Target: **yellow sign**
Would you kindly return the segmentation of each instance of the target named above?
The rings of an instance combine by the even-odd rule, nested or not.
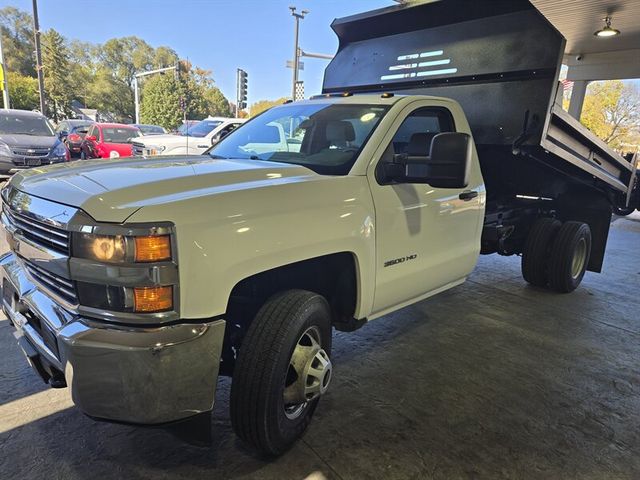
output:
[[[4,91],[4,81],[5,77],[4,72],[4,65],[0,64],[0,91]]]

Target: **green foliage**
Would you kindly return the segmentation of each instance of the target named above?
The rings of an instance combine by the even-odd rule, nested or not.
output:
[[[614,149],[623,150],[630,144],[637,142],[640,128],[640,94],[637,87],[617,80],[594,82],[589,85],[585,99],[581,116],[581,122]]]
[[[141,79],[141,111],[143,120],[170,128],[179,125],[183,117],[180,107],[180,97],[186,100],[188,118],[203,118],[210,115],[227,116],[231,114],[228,102],[216,87],[210,72],[193,66],[187,61],[181,61],[174,50],[165,46],[154,48],[140,38],[133,36],[111,39],[101,45],[75,40],[67,41],[54,29],[41,35],[45,89],[48,115],[57,121],[71,114],[71,102],[76,99],[88,108],[92,108],[125,122],[134,120],[133,80],[135,73],[181,64],[179,80],[170,72]],[[0,26],[4,47],[7,76],[13,107],[32,109],[39,107],[33,45],[32,18],[30,14],[13,7],[0,8]]]
[[[70,81],[69,70],[69,56],[67,48],[63,38],[57,31],[50,29],[41,36],[42,45],[44,80],[48,111],[46,114],[56,122],[70,116],[71,112],[71,105],[74,95],[73,88]]]
[[[132,121],[134,117],[134,97],[131,88],[121,80],[113,76],[108,69],[101,67],[97,71],[86,83],[75,91],[84,91],[84,103],[86,107],[96,109],[101,112],[108,112],[114,115],[117,121],[123,122]]]
[[[233,115],[229,102],[219,89],[217,87],[213,87],[206,90],[204,96],[208,104],[208,109],[210,116],[232,117]]]
[[[151,78],[146,81],[144,87],[144,94],[140,106],[140,115],[142,123],[156,124],[168,129],[172,129],[178,126],[181,122],[183,115],[180,109],[180,88],[179,83],[173,75],[159,75]]]
[[[158,75],[145,80],[142,92],[142,98],[140,110],[142,122],[160,125],[168,129],[173,129],[180,125],[185,115],[180,106],[180,100],[183,99],[186,107],[186,117],[190,119],[202,119],[208,116],[230,116],[229,102],[214,84],[207,71],[197,69],[195,73],[191,71],[181,73],[178,78],[172,74]]]
[[[255,103],[250,106],[250,116],[252,117],[257,115],[275,106],[283,104],[289,97],[283,97],[276,100],[262,100]]]
[[[7,80],[9,87],[9,91],[11,107],[17,109],[30,110],[39,109],[39,102],[38,83],[36,78],[23,75],[13,72],[9,72]]]
[[[36,76],[35,66],[33,41],[32,16],[14,7],[8,6],[0,9],[0,31],[2,35],[4,54],[7,71],[18,73],[22,75],[32,76]]]

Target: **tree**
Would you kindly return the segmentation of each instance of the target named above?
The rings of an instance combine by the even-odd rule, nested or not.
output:
[[[287,97],[283,97],[276,100],[261,100],[251,105],[250,110],[250,116],[252,117],[257,115],[275,106],[282,104],[289,99]]]
[[[84,103],[89,108],[97,109],[101,112],[110,114],[119,121],[132,121],[134,116],[134,100],[133,93],[129,85],[117,78],[106,68],[102,67],[93,75],[91,79],[83,88],[85,95]]]
[[[18,73],[25,76],[36,76],[34,54],[34,40],[31,15],[14,7],[9,6],[0,9],[0,32],[2,36],[6,66],[7,71]]]
[[[216,87],[211,87],[205,91],[205,98],[207,102],[207,108],[210,116],[232,117],[232,113],[229,102],[219,89]]]
[[[585,99],[581,116],[581,122],[594,133],[614,149],[621,149],[625,144],[629,144],[637,138],[640,121],[640,93],[637,87],[618,80],[594,82],[589,85]]]
[[[67,117],[71,114],[71,103],[74,97],[73,87],[71,85],[69,73],[69,56],[65,42],[63,38],[57,31],[50,29],[42,35],[44,81],[46,94],[48,101],[48,115],[56,122]]]
[[[180,125],[183,115],[180,107],[181,87],[174,75],[156,75],[146,80],[144,85],[142,99],[140,106],[140,115],[142,123],[156,124],[168,129],[173,129]]]
[[[31,110],[39,108],[39,96],[37,79],[14,72],[8,72],[7,81],[9,88],[11,107],[16,109]]]

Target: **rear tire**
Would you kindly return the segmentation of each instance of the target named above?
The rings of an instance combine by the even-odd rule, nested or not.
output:
[[[568,221],[561,226],[554,242],[549,263],[549,282],[551,289],[561,293],[569,293],[576,289],[582,281],[589,261],[592,241],[590,227],[585,223],[573,221]]]
[[[303,433],[309,424],[320,397],[328,385],[331,374],[331,365],[329,358],[331,347],[331,316],[329,304],[321,295],[303,290],[289,290],[276,295],[263,305],[250,326],[240,348],[233,375],[230,405],[232,425],[237,435],[244,441],[263,454],[276,455],[284,453]],[[315,383],[317,396],[308,392],[318,371],[322,371],[319,384]],[[299,392],[305,400],[288,403],[286,399]],[[325,371],[318,363],[324,363]],[[298,375],[298,371],[304,371],[304,375]],[[303,355],[312,352],[307,358]]]
[[[557,233],[561,226],[561,222],[551,218],[540,218],[536,220],[527,237],[522,255],[521,268],[523,278],[530,284],[539,287],[546,287],[549,282],[548,265],[552,245]]]

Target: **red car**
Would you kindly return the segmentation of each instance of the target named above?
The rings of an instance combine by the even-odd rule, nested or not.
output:
[[[131,140],[142,135],[138,128],[126,124],[104,123],[98,123],[91,126],[82,143],[80,153],[81,159],[98,158],[108,158],[127,157],[132,155],[132,147]]]

